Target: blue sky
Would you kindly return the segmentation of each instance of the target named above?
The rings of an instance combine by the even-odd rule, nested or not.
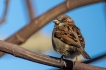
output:
[[[67,15],[71,16],[71,17],[79,28],[80,28],[83,35],[86,41],[86,46],[85,50],[88,52],[91,57],[92,58],[97,55],[101,53],[106,52],[106,47],[105,49],[106,43],[105,44],[106,38],[106,22],[105,18],[104,3],[101,2],[101,3],[94,4],[83,7],[76,9],[73,10],[66,13]],[[19,30],[27,24],[28,24],[29,21],[26,15],[27,15],[25,7],[24,0],[11,0],[9,6],[9,8],[6,21],[1,27],[0,25],[0,37],[2,37],[2,39],[6,39],[7,38]],[[7,54],[1,58],[0,59],[0,66],[1,70],[30,70],[28,69],[35,70],[35,69],[44,70],[51,69],[51,67],[39,64],[26,60],[12,56],[12,55]],[[40,16],[41,15],[45,12],[59,4],[63,2],[65,0],[56,0],[58,1],[52,0],[41,0],[43,1],[38,0],[34,0],[33,2],[36,10],[36,16]],[[51,37],[51,33],[53,29],[53,22],[50,22],[50,23],[41,29],[41,31],[42,33],[47,35],[47,36]],[[106,67],[106,59],[104,60],[93,63],[91,64],[97,66]],[[0,0],[0,19],[1,19],[3,12],[4,8],[4,4],[5,0]],[[47,52],[44,54],[48,54],[54,56],[56,55],[52,54],[55,52]]]

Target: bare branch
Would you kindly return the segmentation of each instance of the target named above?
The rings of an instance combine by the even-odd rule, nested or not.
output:
[[[8,9],[9,0],[6,0],[6,4],[3,16],[1,20],[0,21],[0,25],[4,23],[2,22],[5,22],[6,17]]]
[[[88,63],[86,64],[90,63],[95,62],[102,59],[106,59],[106,53],[103,54],[92,59],[87,61],[82,62],[84,63]]]
[[[67,0],[67,1],[59,5],[48,11],[42,15],[34,19],[29,23],[31,24],[29,24],[23,28],[15,34],[6,40],[7,41],[15,44],[19,44],[18,45],[23,43],[24,42],[32,35],[39,30],[49,22],[53,19],[59,15],[64,13],[70,10],[72,10],[79,7],[86,5],[95,3],[100,2],[106,1],[104,0],[79,0],[81,1],[77,0]],[[0,56],[4,55],[4,53],[0,52],[1,55]]]
[[[71,69],[76,70],[106,70],[106,68],[99,67],[93,66],[87,64],[75,62],[74,64],[72,61],[66,60],[61,60],[61,62],[59,58],[57,58],[53,57],[38,53],[30,51],[19,46],[11,43],[5,42],[0,40],[0,51],[6,52],[18,57],[20,57],[31,61],[36,62],[47,65],[55,67],[62,68],[66,70],[66,69],[69,70],[73,70]]]
[[[26,0],[27,8],[29,13],[30,19],[31,21],[34,17],[34,12],[32,2],[32,0]]]

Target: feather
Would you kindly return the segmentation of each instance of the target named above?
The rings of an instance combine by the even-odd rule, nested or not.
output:
[[[65,44],[68,45],[68,46],[68,49],[63,52],[62,49],[59,51],[60,52],[64,53],[68,51],[69,52],[71,52],[67,54],[71,54],[69,55],[73,54],[77,52],[81,54],[82,54],[82,56],[88,59],[90,59],[90,56],[86,53],[84,49],[85,47],[85,42],[84,38],[81,33],[80,29],[75,25],[73,20],[68,16],[64,15],[62,15],[56,18],[58,19],[56,20],[58,23],[59,24],[55,26],[53,33],[54,38],[56,38],[61,41]],[[65,48],[67,48],[67,47],[65,47],[64,45],[64,49]],[[62,47],[63,49],[63,46],[62,45],[61,49]],[[72,53],[73,50],[74,53]],[[59,46],[54,46],[57,47]]]

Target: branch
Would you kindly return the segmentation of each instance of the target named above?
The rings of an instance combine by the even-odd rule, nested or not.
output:
[[[34,12],[32,2],[32,0],[26,0],[26,3],[28,11],[30,18],[31,21],[34,17]]]
[[[100,60],[106,58],[106,53],[103,54],[92,59],[87,61],[82,62],[84,63],[88,63],[86,64],[90,63]]]
[[[53,19],[59,15],[64,13],[70,10],[72,10],[79,7],[86,5],[95,3],[99,2],[103,2],[105,0],[79,0],[81,1],[77,0],[67,0],[66,2],[62,3],[59,5],[48,11],[42,15],[34,19],[26,26],[19,31],[15,34],[6,40],[6,41],[16,44],[20,45],[21,44],[26,41],[29,37],[39,30],[49,22]],[[0,56],[4,55],[4,53],[2,52],[0,52]]]
[[[6,17],[8,8],[9,0],[6,0],[6,4],[3,16],[1,20],[0,21],[0,25],[4,23],[2,22],[5,22]]]
[[[76,70],[106,70],[106,68],[99,67],[93,66],[87,64],[75,62],[74,64],[72,61],[66,60],[61,60],[61,62],[59,58],[49,56],[42,54],[30,51],[19,46],[11,43],[5,42],[0,40],[0,51],[6,52],[18,57],[20,57],[31,61],[43,64],[55,67],[62,68],[66,70],[66,69],[71,70],[71,69]]]

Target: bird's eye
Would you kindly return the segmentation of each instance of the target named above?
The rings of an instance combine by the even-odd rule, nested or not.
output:
[[[62,20],[62,22],[66,22],[67,18],[65,16]]]
[[[66,22],[66,19],[62,19],[62,22]]]

